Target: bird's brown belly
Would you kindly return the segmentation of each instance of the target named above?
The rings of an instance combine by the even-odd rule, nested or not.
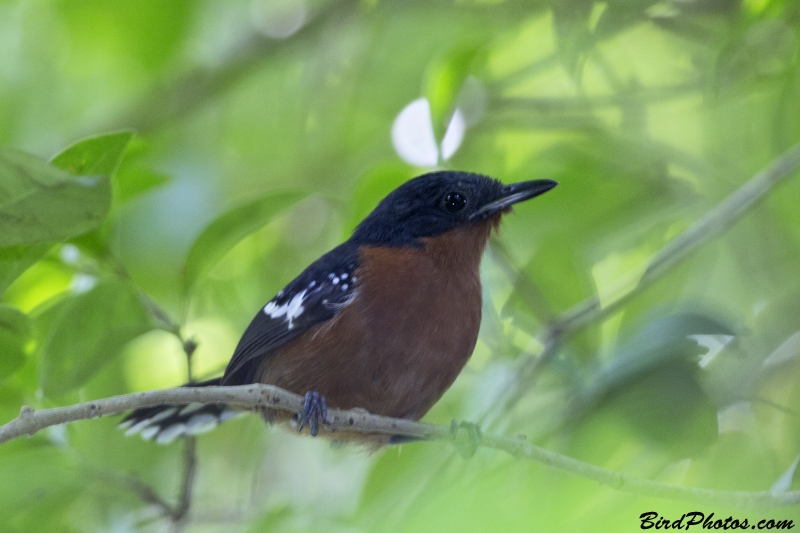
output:
[[[359,292],[350,304],[333,319],[314,328],[265,359],[261,380],[302,395],[309,391],[315,391],[326,397],[329,406],[345,409],[362,408],[376,414],[413,419],[420,419],[451,385],[471,355],[477,339],[481,312],[481,292],[477,270],[453,273],[429,268],[393,264],[395,275],[387,285],[385,276],[380,287],[375,286],[369,272],[359,272]],[[412,256],[408,262],[431,260]]]

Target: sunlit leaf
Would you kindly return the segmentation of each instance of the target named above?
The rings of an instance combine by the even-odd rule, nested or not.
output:
[[[51,159],[51,164],[63,169],[74,175],[93,176],[105,176],[111,179],[117,171],[124,155],[126,148],[134,135],[132,131],[122,131],[93,136],[80,140],[66,148]]]
[[[476,46],[461,46],[453,49],[431,62],[426,71],[423,83],[423,95],[427,98],[430,105],[432,123],[434,128],[435,137],[440,140],[444,137],[445,129],[453,112],[456,99],[471,69],[480,48]]]
[[[31,155],[9,148],[0,148],[0,247],[61,240],[76,236],[91,230],[98,226],[106,216],[110,203],[110,189],[108,177],[102,176],[75,177]]]
[[[27,315],[16,308],[6,304],[0,303],[0,383],[21,366],[25,360],[25,345],[31,336],[32,330],[31,322]]]
[[[102,282],[86,293],[69,296],[45,311],[37,320],[47,323],[46,334],[39,351],[42,362],[42,388],[46,396],[55,397],[81,386],[87,381],[106,363],[119,354],[121,350],[129,341],[154,327],[153,323],[135,290],[129,285],[121,281],[111,280]]]
[[[265,225],[278,214],[301,199],[307,196],[307,192],[295,190],[270,192],[250,202],[227,211],[211,223],[194,242],[187,257],[184,270],[186,288],[192,287],[199,277],[215,265],[230,249],[247,236]]]

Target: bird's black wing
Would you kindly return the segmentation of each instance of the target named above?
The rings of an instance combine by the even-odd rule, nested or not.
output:
[[[311,265],[274,297],[253,319],[243,335],[227,367],[222,381],[224,385],[248,384],[257,381],[257,373],[265,357],[269,357],[271,352],[315,326],[332,318],[352,301],[356,293],[357,279],[353,276],[358,266],[358,247],[348,241],[323,256]]]
[[[307,331],[314,326],[332,318],[352,301],[356,293],[357,280],[354,276],[358,265],[358,250],[355,244],[345,243],[320,258],[291,282],[256,315],[242,337],[223,377],[186,386],[197,387],[254,383],[263,360],[283,344]],[[184,406],[167,405],[134,410],[118,426],[126,431],[126,436],[138,433],[146,440],[155,439],[158,443],[166,444],[183,435],[195,435],[209,430],[238,412],[225,404],[206,404],[192,403]]]

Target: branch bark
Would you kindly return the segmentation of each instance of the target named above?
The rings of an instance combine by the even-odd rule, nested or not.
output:
[[[254,384],[231,387],[178,388],[127,394],[68,406],[37,411],[28,406],[23,406],[19,417],[0,427],[0,443],[35,433],[50,426],[104,416],[121,414],[132,409],[168,404],[209,403],[223,403],[249,410],[268,408],[297,412],[302,408],[302,397],[271,385]],[[551,467],[621,491],[640,495],[743,509],[766,509],[800,504],[800,490],[777,493],[766,491],[728,491],[686,487],[652,481],[612,471],[530,444],[524,436],[508,437],[485,435],[478,434],[474,445],[502,451],[517,457],[536,461]],[[455,425],[451,427],[374,415],[358,409],[350,410],[328,409],[329,424],[321,428],[324,433],[334,433],[341,430],[390,435],[400,435],[426,440],[456,442]]]

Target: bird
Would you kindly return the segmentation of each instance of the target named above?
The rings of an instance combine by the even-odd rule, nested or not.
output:
[[[550,191],[558,183],[546,178],[507,185],[485,175],[456,171],[434,171],[411,179],[389,193],[355,229],[350,238],[316,260],[283,288],[255,315],[240,340],[221,378],[185,385],[195,387],[260,383],[274,385],[304,397],[303,410],[296,414],[267,409],[261,415],[270,423],[290,422],[300,432],[307,426],[314,437],[326,420],[327,408],[358,409],[390,417],[420,420],[450,387],[471,356],[476,344],[481,320],[482,294],[479,267],[489,237],[512,206]],[[183,406],[158,406],[134,410],[118,426],[126,432],[165,444],[181,436],[203,434],[239,412],[227,405],[195,403]],[[402,441],[402,437],[372,436],[384,445]]]

